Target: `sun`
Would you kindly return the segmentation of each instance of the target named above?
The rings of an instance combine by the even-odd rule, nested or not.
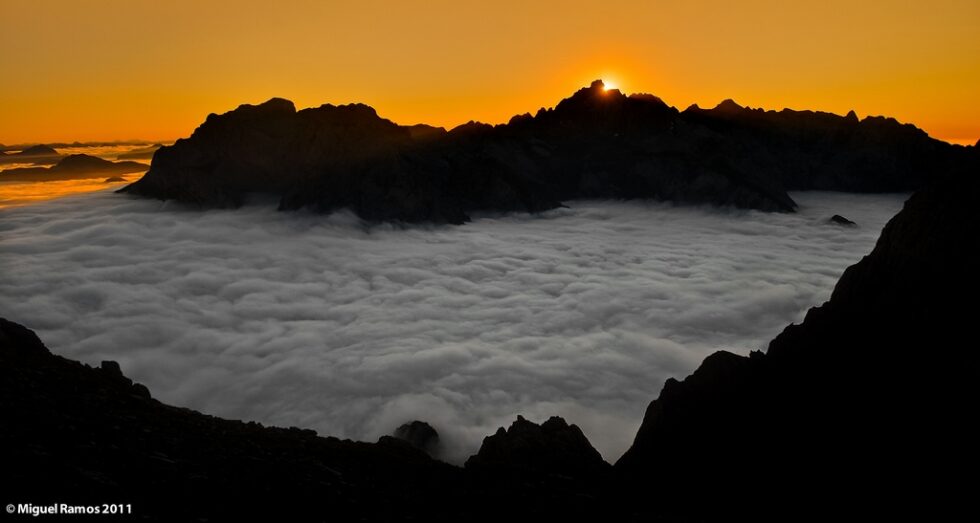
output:
[[[603,79],[603,88],[606,92],[607,91],[618,89],[618,85],[613,81],[607,79]]]

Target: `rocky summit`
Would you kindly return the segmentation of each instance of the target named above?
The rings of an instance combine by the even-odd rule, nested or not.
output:
[[[464,223],[473,212],[544,211],[578,198],[646,198],[685,203],[723,205],[770,211],[793,212],[795,204],[786,191],[805,189],[887,192],[916,190],[932,173],[958,169],[969,149],[930,139],[922,130],[886,118],[847,116],[808,111],[747,109],[729,100],[707,110],[693,106],[682,113],[651,94],[626,95],[597,81],[548,109],[514,117],[506,124],[493,126],[471,122],[448,131],[424,125],[401,126],[385,119],[365,104],[327,105],[298,111],[288,100],[273,99],[259,105],[244,105],[223,115],[211,115],[191,136],[156,151],[148,174],[120,191],[146,197],[175,200],[204,207],[235,207],[243,204],[251,192],[277,195],[283,210],[307,208],[326,213],[347,207],[367,221]]]
[[[539,426],[519,415],[508,429],[501,428],[494,434],[485,438],[478,453],[467,460],[465,466],[471,470],[498,471],[509,471],[522,474],[555,474],[575,477],[598,475],[606,472],[609,466],[592,446],[579,427],[569,424],[561,417],[551,417]]]

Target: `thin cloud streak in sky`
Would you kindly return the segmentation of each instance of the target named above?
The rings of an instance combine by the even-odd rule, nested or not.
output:
[[[0,212],[0,315],[33,327],[54,352],[90,363],[112,358],[163,401],[226,417],[313,428],[327,435],[372,440],[410,419],[424,419],[440,430],[450,460],[460,462],[477,449],[482,438],[521,413],[536,421],[557,414],[580,426],[608,461],[615,460],[630,444],[645,408],[669,377],[684,377],[709,353],[721,347],[743,353],[761,348],[788,323],[800,320],[805,310],[826,300],[842,270],[870,251],[885,221],[898,211],[905,196],[797,193],[802,210],[794,216],[633,202],[572,202],[572,207],[535,216],[484,217],[462,227],[363,227],[354,216],[280,213],[259,205],[234,211],[192,211],[170,204],[98,192]],[[829,225],[824,221],[837,212],[859,223],[857,229]]]

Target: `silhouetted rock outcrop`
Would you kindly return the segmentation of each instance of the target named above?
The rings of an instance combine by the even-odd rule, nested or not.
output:
[[[195,520],[203,517],[290,514],[305,520],[321,520],[326,512],[335,517],[357,515],[373,519],[402,518],[401,513],[425,513],[424,503],[436,499],[427,493],[443,492],[450,498],[460,470],[438,462],[415,449],[319,438],[311,431],[265,427],[258,424],[224,420],[159,403],[149,397],[144,388],[125,377],[115,362],[104,362],[98,370],[51,354],[29,329],[0,318],[0,412],[5,417],[0,435],[0,455],[4,464],[5,497],[12,502],[106,502],[110,499],[133,504],[136,516],[162,520]]]
[[[82,154],[65,156],[54,166],[49,168],[39,167],[33,167],[10,169],[0,171],[0,181],[28,181],[37,182],[76,179],[95,178],[116,174],[124,174],[147,171],[148,165],[131,161],[113,162]]]
[[[7,153],[0,159],[0,163],[32,163],[36,165],[50,165],[55,164],[64,157],[58,151],[51,147],[46,145],[34,145],[14,153]]]
[[[857,224],[851,220],[848,219],[840,215],[835,214],[827,221],[832,224],[844,226],[856,226]]]
[[[600,476],[610,468],[576,425],[570,425],[560,417],[552,417],[540,425],[531,422],[519,415],[507,430],[502,427],[494,434],[485,438],[478,453],[467,460],[466,469],[498,472],[509,471],[524,474],[555,474],[574,477]]]
[[[405,441],[414,447],[419,449],[430,455],[436,457],[440,448],[440,442],[438,433],[432,426],[425,422],[416,420],[399,426],[394,432],[393,436],[398,439]]]
[[[462,223],[474,211],[542,211],[576,198],[649,198],[690,203],[705,203],[774,211],[791,211],[796,207],[786,190],[912,191],[932,172],[954,168],[966,151],[932,139],[915,127],[876,116],[859,121],[853,113],[843,117],[826,113],[752,110],[728,100],[707,111],[694,106],[681,113],[653,95],[626,95],[597,81],[549,109],[512,118],[508,124],[493,126],[471,122],[449,131],[427,126],[400,126],[380,117],[365,105],[325,106],[297,111],[288,100],[274,99],[257,106],[245,105],[222,115],[211,115],[189,138],[159,149],[145,178],[123,189],[127,193],[212,207],[241,206],[249,192],[265,192],[281,196],[280,209],[312,208],[326,213],[347,206],[364,219]]]
[[[792,325],[770,343],[767,353],[755,352],[746,358],[721,351],[707,358],[695,372],[683,381],[668,380],[659,398],[650,405],[632,447],[615,466],[636,504],[654,496],[666,511],[694,517],[733,518],[786,516],[782,509],[793,506],[793,519],[844,514],[880,517],[915,514],[941,518],[972,507],[976,483],[962,476],[980,464],[975,443],[980,436],[969,414],[980,406],[980,359],[972,343],[974,307],[968,305],[980,292],[976,271],[980,263],[980,221],[975,217],[974,203],[980,195],[980,179],[976,174],[940,180],[913,195],[900,213],[887,224],[873,252],[845,271],[828,302],[809,311],[801,325]]]

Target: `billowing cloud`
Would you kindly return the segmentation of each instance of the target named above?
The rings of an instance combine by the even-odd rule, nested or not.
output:
[[[771,214],[633,202],[583,202],[538,216],[487,216],[461,227],[365,227],[349,214],[280,213],[258,204],[234,211],[200,211],[103,192],[0,211],[0,314],[34,328],[54,352],[90,363],[112,358],[163,401],[226,417],[311,428],[327,435],[372,440],[411,419],[424,419],[439,429],[450,459],[458,462],[477,449],[482,438],[521,413],[534,421],[558,414],[579,425],[608,461],[615,460],[629,445],[645,409],[669,376],[685,376],[710,352],[721,347],[743,353],[762,347],[788,323],[800,320],[806,309],[827,299],[842,270],[870,251],[884,223],[901,208],[902,195],[793,194],[802,207],[797,215]],[[824,220],[837,212],[859,223],[856,229],[829,225]]]

